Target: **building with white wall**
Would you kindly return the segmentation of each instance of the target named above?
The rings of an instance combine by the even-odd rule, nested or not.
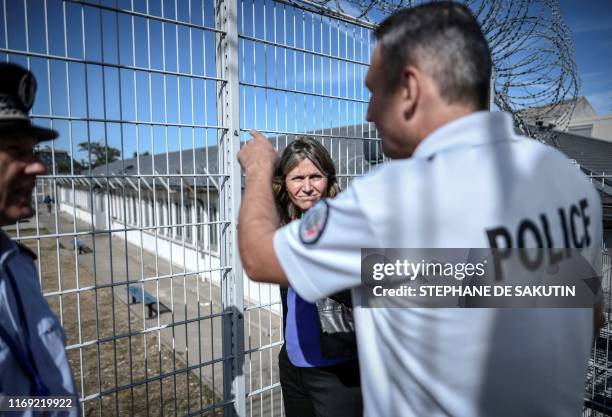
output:
[[[58,209],[92,226],[97,231],[110,231],[113,236],[123,239],[169,262],[192,271],[209,270],[205,277],[220,284],[220,237],[224,228],[230,225],[225,216],[219,196],[220,182],[227,178],[219,173],[217,146],[206,147],[119,160],[72,177],[56,179]],[[308,134],[320,139],[330,152],[336,165],[341,186],[346,187],[352,178],[362,175],[369,170],[370,164],[382,161],[382,156],[376,140],[363,139],[376,136],[366,125],[316,131]],[[267,284],[254,283],[244,276],[244,295],[253,303],[269,305],[279,301],[277,289],[269,290]],[[280,136],[270,140],[282,151],[293,136]],[[271,308],[280,313],[280,305],[275,305]]]
[[[574,100],[568,100],[554,107],[550,106],[540,107],[523,110],[521,113],[527,123],[533,126],[540,125],[544,127],[549,127],[559,131],[573,134],[612,142],[612,114],[602,115],[597,114],[587,99],[588,98],[582,96]]]
[[[227,178],[219,174],[217,146],[145,156],[116,161],[96,168],[89,174],[72,179],[57,179],[57,200],[60,210],[93,226],[95,230],[110,231],[115,236],[127,241],[168,261],[192,271],[210,270],[207,275],[213,282],[220,283],[220,238],[223,228],[230,224],[224,216],[219,194],[219,183]],[[550,144],[557,147],[580,166],[584,172],[597,178],[594,183],[601,193],[604,209],[604,227],[607,246],[612,246],[612,183],[606,174],[612,173],[612,143],[569,133],[559,133]],[[319,131],[310,134],[320,139],[330,152],[336,165],[341,186],[345,189],[352,178],[365,174],[371,165],[383,161],[379,140],[369,140],[375,133],[366,129],[365,125],[340,129],[332,133]],[[276,290],[262,290],[261,284],[254,283],[245,276],[243,289],[248,301],[264,305],[274,304],[278,294]],[[270,140],[282,150],[293,137],[277,137]],[[273,309],[279,312],[277,304]]]

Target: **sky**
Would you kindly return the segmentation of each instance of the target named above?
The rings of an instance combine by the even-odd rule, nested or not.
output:
[[[578,68],[578,72],[581,82],[581,95],[586,96],[589,101],[599,115],[612,114],[612,0],[587,0],[583,1],[571,0],[559,0],[561,11],[572,34],[574,49],[574,58]]]
[[[96,0],[105,7],[133,10],[133,14],[57,0],[0,0],[0,48],[26,53],[8,53],[9,60],[30,66],[38,81],[38,93],[32,113],[43,124],[49,124],[48,114],[55,116],[52,126],[60,132],[60,138],[54,142],[55,148],[72,150],[79,160],[84,157],[77,144],[89,140],[100,141],[116,148],[128,159],[135,152],[158,153],[215,144],[219,125],[216,98],[218,79],[215,43],[213,0],[151,0],[147,1],[129,0]],[[360,123],[364,120],[368,97],[363,83],[373,43],[369,31],[280,4],[261,0],[240,0],[239,5],[238,73],[240,82],[240,125],[243,137],[253,128],[272,135],[282,132],[293,133]],[[52,55],[55,59],[38,56],[27,57],[27,53]],[[163,19],[147,19],[138,15],[143,13]],[[6,55],[0,52],[0,60],[6,59]]]
[[[217,70],[216,66],[213,0],[88,0],[109,7],[102,8],[57,0],[0,0],[0,49],[25,54],[0,52],[0,60],[7,59],[29,66],[37,77],[39,88],[33,111],[40,124],[50,125],[49,115],[54,115],[53,126],[62,135],[53,145],[71,151],[79,161],[85,156],[77,144],[89,140],[102,142],[119,149],[125,158],[144,152],[156,153],[214,145],[217,140],[218,115],[216,102]],[[238,0],[238,23],[239,32],[238,61],[241,135],[246,139],[248,129],[254,128],[273,136],[281,132],[301,132],[363,123],[369,96],[363,82],[374,43],[369,29],[308,13],[268,0]],[[612,0],[559,0],[562,12],[573,36],[576,61],[582,88],[580,93],[586,96],[599,114],[612,113]],[[114,8],[132,10],[134,14],[114,12]],[[162,19],[145,19],[143,12]],[[52,55],[58,59],[47,59],[44,55]]]

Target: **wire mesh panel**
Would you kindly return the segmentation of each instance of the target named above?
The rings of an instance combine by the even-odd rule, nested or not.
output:
[[[610,307],[612,299],[612,233],[608,230],[604,230],[604,236],[602,262],[602,285],[605,321],[603,327],[595,341],[589,364],[586,384],[585,405],[582,417],[595,417],[612,415],[612,326],[610,314]],[[591,180],[596,187],[606,191],[608,196],[612,187],[612,176],[603,174],[599,175],[591,174]],[[612,198],[603,197],[604,212],[612,206]],[[609,218],[604,220],[610,222]]]
[[[253,0],[238,0],[238,63],[240,83],[240,114],[241,140],[247,141],[249,129],[259,130],[271,139],[280,152],[295,138],[302,135],[313,137],[326,147],[334,159],[341,187],[345,188],[354,176],[362,175],[370,168],[364,157],[363,145],[372,143],[373,154],[378,150],[376,139],[370,141],[363,138],[376,138],[373,127],[365,123],[368,94],[363,83],[373,46],[371,25],[339,14],[331,15],[329,11],[318,7],[281,1]],[[245,353],[246,415],[282,415],[282,402],[277,366],[279,351],[283,342],[282,308],[277,287],[245,281]]]
[[[226,84],[219,74],[217,48],[225,34],[218,21],[219,7],[211,0],[167,1],[117,1],[1,0],[0,60],[20,63],[35,72],[39,87],[33,114],[37,122],[60,131],[60,138],[39,148],[37,155],[47,163],[49,174],[40,177],[36,189],[36,217],[30,222],[16,225],[14,235],[37,252],[42,290],[66,330],[68,352],[85,415],[160,415],[216,414],[233,407],[232,393],[223,384],[224,369],[231,368],[232,353],[222,331],[234,313],[227,305],[222,283],[231,275],[231,260],[223,250],[230,221],[221,200],[230,173],[219,162],[219,140],[228,129],[219,115],[217,96]]]
[[[251,283],[239,274],[232,233],[240,191],[234,154],[247,129],[256,128],[273,137],[279,150],[294,136],[306,132],[324,142],[335,159],[343,186],[368,169],[363,157],[362,137],[374,137],[372,128],[364,124],[367,94],[362,84],[372,46],[369,26],[348,18],[324,16],[323,11],[280,2],[144,1],[1,0],[0,60],[20,63],[34,71],[40,88],[33,112],[34,121],[60,131],[60,139],[40,146],[37,152],[50,169],[36,184],[36,218],[13,228],[14,237],[38,252],[41,287],[66,329],[68,349],[84,413],[103,415],[193,414],[218,412],[257,415],[281,415],[281,405],[276,356],[283,339],[277,288]],[[247,305],[242,307],[242,285]]]

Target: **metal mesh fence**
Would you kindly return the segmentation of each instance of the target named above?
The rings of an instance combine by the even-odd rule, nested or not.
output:
[[[16,225],[14,236],[36,250],[42,290],[66,329],[68,349],[84,413],[102,415],[163,415],[216,414],[235,407],[232,389],[224,385],[224,375],[231,375],[236,360],[229,330],[236,314],[229,296],[222,288],[232,270],[233,259],[220,248],[228,244],[227,231],[231,221],[220,200],[227,191],[227,166],[219,162],[219,143],[229,128],[220,115],[218,94],[227,85],[221,74],[217,49],[225,36],[220,7],[212,1],[2,1],[1,59],[17,62],[32,69],[38,79],[39,91],[33,113],[34,119],[59,131],[61,138],[38,150],[50,171],[36,183],[36,216],[31,223]]]
[[[68,352],[85,415],[211,415],[224,414],[283,416],[277,358],[283,340],[281,307],[277,287],[250,282],[240,271],[233,232],[242,188],[235,153],[252,128],[262,131],[280,151],[297,135],[313,136],[327,147],[336,163],[341,189],[381,160],[375,128],[364,121],[369,95],[363,84],[373,46],[371,24],[305,2],[254,0],[0,0],[0,60],[20,63],[35,72],[39,87],[32,115],[37,123],[59,130],[60,138],[37,149],[50,170],[40,178],[35,189],[36,217],[13,227],[9,233],[36,252],[42,291],[66,330]],[[595,401],[603,391],[607,396],[609,327],[607,323],[598,346],[605,346],[603,357],[597,349],[590,369],[587,396]]]
[[[605,309],[605,321],[604,325],[595,341],[589,364],[587,376],[585,398],[585,407],[583,411],[583,417],[596,417],[612,415],[612,324],[610,310],[612,303],[612,259],[610,255],[612,246],[612,236],[609,231],[604,233],[602,264],[602,286]],[[592,181],[603,189],[608,189],[612,184],[612,176],[602,174],[600,175],[590,175]],[[604,206],[609,205],[610,201],[604,201]]]
[[[293,137],[305,134],[322,142],[330,152],[336,164],[341,187],[345,187],[352,177],[363,174],[369,168],[363,157],[364,138],[375,137],[372,127],[364,124],[368,95],[363,83],[373,45],[369,25],[353,19],[323,16],[318,10],[281,1],[264,1],[240,0],[238,4],[238,62],[240,85],[241,141],[247,140],[249,129],[257,129],[270,137],[278,150],[282,150]],[[245,281],[244,294],[248,302],[245,306],[245,362],[247,402],[247,415],[281,415],[282,404],[276,359],[282,343],[282,324],[281,307],[278,290],[271,286]]]
[[[36,122],[60,131],[60,138],[37,149],[50,171],[36,182],[36,218],[16,225],[10,233],[37,253],[43,293],[66,329],[68,349],[84,413],[100,415],[193,415],[235,412],[241,415],[282,415],[276,356],[282,343],[282,317],[277,287],[251,283],[240,271],[232,232],[240,199],[241,183],[234,153],[253,127],[271,136],[280,151],[293,136],[306,132],[323,142],[335,159],[343,186],[369,168],[363,157],[362,137],[375,138],[372,127],[363,124],[367,95],[363,83],[372,46],[369,25],[341,15],[325,16],[323,11],[286,2],[254,1],[218,2],[211,0],[90,0],[1,0],[0,60],[20,63],[33,71],[40,87],[32,114]]]

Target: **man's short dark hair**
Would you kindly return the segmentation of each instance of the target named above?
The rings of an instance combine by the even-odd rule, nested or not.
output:
[[[474,104],[478,110],[488,109],[490,82],[492,63],[488,44],[475,17],[466,5],[450,2],[435,2],[401,10],[386,18],[375,31],[375,36],[381,48],[383,64],[391,75],[389,87],[394,88],[399,81],[402,68],[406,65],[414,65],[428,72],[437,84],[443,98],[450,103]]]

